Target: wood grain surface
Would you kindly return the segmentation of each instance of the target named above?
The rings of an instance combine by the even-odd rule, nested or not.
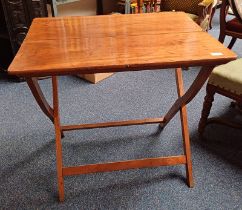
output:
[[[137,70],[156,69],[175,67],[207,65],[218,65],[236,59],[236,55],[221,44],[207,33],[201,31],[201,28],[188,17],[185,13],[179,12],[165,12],[163,13],[127,15],[115,15],[80,17],[39,18],[34,20],[27,37],[9,68],[9,73],[21,76],[36,76],[57,75],[99,73]]]
[[[59,17],[53,18],[36,18],[29,31],[27,38],[35,41],[38,40],[54,40],[58,39],[63,36],[66,38],[76,38],[105,37],[132,36],[138,36],[141,34],[158,34],[180,32],[185,32],[202,31],[202,29],[190,18],[186,14],[182,12],[164,12],[160,13],[138,14],[114,15],[94,16]]]

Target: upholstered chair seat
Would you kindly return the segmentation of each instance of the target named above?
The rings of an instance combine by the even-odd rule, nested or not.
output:
[[[240,21],[236,18],[235,18],[231,20],[226,23],[226,26],[227,30],[234,31],[239,32],[237,33],[242,33],[242,25]]]
[[[209,78],[208,83],[206,87],[206,95],[204,101],[203,108],[199,124],[198,132],[202,135],[207,124],[212,123],[217,123],[226,125],[241,129],[242,125],[238,124],[226,119],[219,117],[208,118],[214,97],[215,93],[228,97],[237,102],[236,104],[241,108],[242,104],[242,58],[231,62],[217,67],[213,70]]]
[[[238,95],[242,95],[242,59],[238,59],[238,60],[228,63],[224,65],[221,65],[217,67],[213,70],[208,82],[208,83],[221,88],[225,90],[229,91]]]
[[[220,31],[219,40],[222,44],[224,41],[226,36],[228,36],[232,37],[232,38],[228,46],[229,49],[231,49],[234,45],[237,39],[242,39],[242,11],[241,0],[222,0],[222,3],[220,11]],[[229,13],[229,9],[231,9],[233,14],[235,15],[235,18],[231,20],[230,21],[228,17],[227,19],[227,14]]]
[[[196,22],[198,20],[198,16],[194,14],[188,13],[186,13],[192,20]]]

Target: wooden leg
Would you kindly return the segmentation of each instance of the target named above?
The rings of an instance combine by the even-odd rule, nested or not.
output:
[[[228,47],[229,49],[233,49],[232,48],[234,45],[237,39],[238,38],[232,37],[231,41]]]
[[[198,130],[201,137],[203,133],[206,125],[215,123],[223,125],[228,126],[235,128],[240,129],[242,128],[242,125],[236,122],[230,121],[230,120],[225,118],[217,117],[208,118],[212,105],[212,103],[214,99],[214,94],[217,93],[235,100],[236,101],[238,101],[234,103],[233,101],[232,103],[234,107],[238,106],[239,103],[241,103],[241,96],[239,95],[233,94],[232,92],[224,90],[223,88],[219,88],[218,86],[214,86],[210,84],[208,84],[207,87],[207,93],[204,100],[204,103]]]
[[[199,73],[196,78],[191,85],[184,95],[177,99],[173,105],[167,113],[164,118],[164,123],[161,124],[162,127],[166,126],[169,122],[182,107],[190,102],[196,95],[204,84],[208,78],[213,69],[213,67],[209,66],[211,67],[202,67]]]
[[[207,121],[214,99],[215,90],[214,89],[211,85],[207,84],[206,91],[206,95],[204,99],[203,107],[200,120],[198,130],[199,134],[202,135],[204,131],[205,127],[207,123]]]
[[[61,132],[60,125],[59,109],[58,92],[58,81],[56,76],[54,76],[52,77],[53,95],[53,100],[54,118],[55,131],[56,139],[56,155],[57,171],[58,187],[59,195],[59,199],[60,201],[64,201],[64,183],[63,172],[62,153]]]
[[[38,83],[38,82],[37,78],[26,78],[27,82],[28,85],[36,101],[41,109],[48,118],[53,122],[54,122],[54,116],[52,107],[50,106],[45,98],[43,93]]]
[[[57,17],[58,15],[57,7],[57,3],[56,0],[52,0],[50,1],[51,9],[52,17]]]
[[[96,0],[97,9],[96,10],[96,14],[99,15],[103,15],[103,0]]]
[[[212,29],[212,21],[217,7],[215,6],[212,10],[209,20],[209,29]]]
[[[180,114],[182,130],[183,141],[185,157],[186,157],[186,170],[188,186],[193,188],[194,184],[192,172],[191,150],[190,147],[190,140],[189,133],[187,115],[187,110],[185,105],[182,105],[180,109]],[[183,82],[182,75],[182,70],[181,68],[177,68],[176,71],[176,79],[178,96],[179,98],[183,96],[184,92]]]
[[[49,104],[45,98],[45,97],[38,83],[38,82],[37,78],[26,78],[27,83],[37,103],[46,116],[54,123],[54,114],[53,109]],[[63,139],[64,135],[63,131],[61,131],[61,132],[61,136]]]
[[[224,44],[225,36],[224,32],[220,31],[219,40],[222,44],[223,42]]]

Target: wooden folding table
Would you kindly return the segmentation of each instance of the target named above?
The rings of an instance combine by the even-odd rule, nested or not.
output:
[[[15,58],[9,68],[9,74],[25,77],[30,88],[42,111],[54,122],[56,138],[56,155],[59,197],[60,201],[64,201],[64,176],[119,170],[182,164],[186,165],[186,174],[189,187],[193,187],[192,167],[186,105],[194,98],[209,76],[214,66],[236,59],[236,55],[225,47],[194,23],[184,12],[164,12],[148,14],[94,16],[84,17],[38,18],[32,22],[29,32]],[[60,124],[59,109],[57,76],[62,75],[87,74],[113,72],[168,69],[166,68],[176,68],[178,98],[163,117],[154,118],[92,124],[70,125],[64,125]],[[178,111],[180,111],[183,138],[184,142],[184,154],[176,156],[161,157],[93,164],[70,167],[63,166],[61,137],[65,131],[80,129],[86,129],[148,124],[157,123],[164,128]],[[41,76],[52,76],[53,92],[53,109],[47,102],[38,84],[37,78]],[[188,90],[184,93],[182,77],[182,67],[203,66]]]

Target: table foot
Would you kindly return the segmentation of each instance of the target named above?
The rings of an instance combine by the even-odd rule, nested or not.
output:
[[[165,126],[165,123],[163,122],[159,124],[159,126],[162,130]]]

